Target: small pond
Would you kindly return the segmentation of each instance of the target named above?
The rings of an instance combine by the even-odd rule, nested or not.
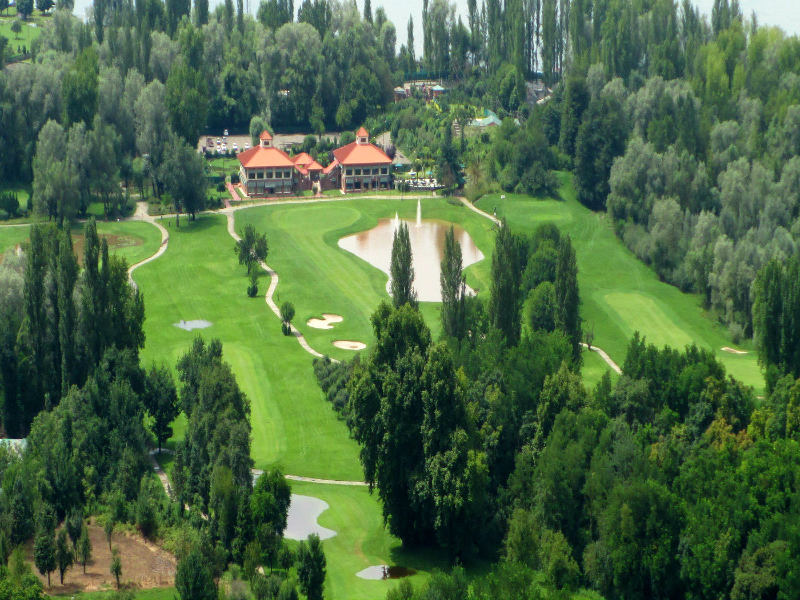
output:
[[[461,244],[463,269],[483,259],[484,255],[475,244],[468,232],[456,225],[443,221],[418,219],[417,221],[404,221],[408,226],[412,252],[415,277],[413,286],[417,293],[418,300],[424,302],[441,302],[440,277],[441,261],[443,256],[445,236],[452,224],[454,228],[455,239]],[[389,275],[394,234],[400,223],[399,219],[381,219],[373,229],[345,237],[339,240],[339,246],[355,255]],[[392,282],[387,282],[388,291]]]
[[[414,575],[416,571],[410,568],[397,566],[378,565],[368,567],[357,573],[356,576],[363,579],[374,580],[398,579]]]
[[[310,534],[315,533],[323,540],[334,537],[338,532],[318,525],[317,519],[330,506],[324,501],[314,497],[292,494],[288,515],[287,524],[284,534],[284,538],[295,540],[306,540]]]

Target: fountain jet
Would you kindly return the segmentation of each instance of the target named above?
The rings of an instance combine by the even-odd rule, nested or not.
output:
[[[417,212],[416,219],[416,227],[420,227],[421,225],[421,202],[422,201],[418,200]]]

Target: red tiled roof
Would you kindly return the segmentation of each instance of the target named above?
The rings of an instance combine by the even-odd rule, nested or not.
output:
[[[260,134],[259,139],[262,140],[272,140],[273,138],[271,134],[266,130],[265,130]]]
[[[307,166],[306,164],[306,169],[309,171],[321,171],[324,169],[323,168],[317,161],[313,160]]]
[[[300,166],[304,166],[310,164],[313,160],[311,156],[307,152],[303,152],[293,157],[292,158],[294,164]]]
[[[271,168],[294,167],[294,164],[287,154],[283,151],[273,147],[265,148],[258,146],[237,154],[238,160],[246,168]]]
[[[334,159],[328,166],[323,169],[323,173],[326,175],[330,173],[332,171],[337,167],[339,166],[339,162],[335,157]]]
[[[369,133],[362,125],[356,133],[356,137],[365,137],[369,138]]]
[[[334,157],[341,165],[364,165],[389,164],[393,161],[379,148],[372,144],[359,144],[355,141],[342,147],[333,150]]]

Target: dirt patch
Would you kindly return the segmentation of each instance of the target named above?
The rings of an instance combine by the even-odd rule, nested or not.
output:
[[[99,237],[106,239],[108,245],[109,253],[121,248],[135,247],[143,245],[143,239],[130,236],[120,236],[112,234],[100,234]],[[82,234],[72,234],[73,250],[80,264],[82,264],[85,240],[85,236]]]
[[[121,583],[126,586],[142,589],[173,586],[176,568],[176,560],[174,556],[145,539],[140,534],[115,533],[112,538],[112,546],[119,548],[122,565]],[[47,576],[41,576],[33,563],[33,540],[28,541],[25,548],[26,559],[31,565],[32,570],[41,580],[48,594],[62,595],[115,588],[116,582],[110,571],[111,555],[103,529],[96,525],[89,525],[89,535],[92,545],[92,560],[87,563],[85,575],[81,564],[76,564],[66,571],[63,585],[61,585],[58,571],[51,573],[51,587],[47,587]]]
[[[366,344],[362,342],[349,340],[336,340],[331,343],[336,347],[341,349],[350,350],[362,350],[366,348]]]
[[[722,351],[738,355],[745,355],[749,353],[747,351],[739,350],[732,348],[726,346],[721,348]]]
[[[322,315],[323,319],[316,318],[312,318],[307,321],[307,325],[316,329],[332,329],[334,324],[339,323],[343,321],[343,317],[335,314],[323,313]]]

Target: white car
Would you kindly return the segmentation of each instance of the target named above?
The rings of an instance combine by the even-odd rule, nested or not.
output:
[[[245,142],[245,147],[244,145],[245,150],[251,149],[250,148],[250,144],[249,142]]]
[[[236,142],[233,143],[233,148],[234,152],[238,152],[238,146]]]

